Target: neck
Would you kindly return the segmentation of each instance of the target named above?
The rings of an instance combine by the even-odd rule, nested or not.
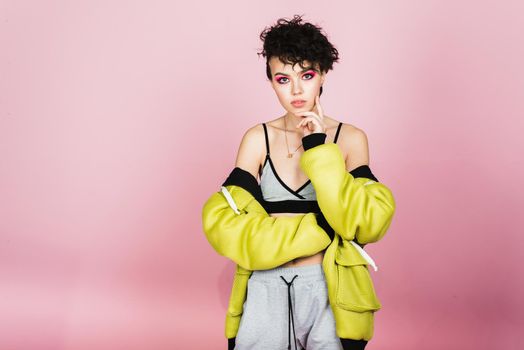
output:
[[[285,124],[283,121],[283,126],[287,126],[287,128],[286,130],[293,132],[293,131],[297,131],[296,125],[298,125],[303,118],[302,116],[297,116],[293,114],[288,112],[284,117],[285,119]]]

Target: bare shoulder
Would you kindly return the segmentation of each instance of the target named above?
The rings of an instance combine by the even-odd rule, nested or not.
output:
[[[367,136],[364,130],[352,124],[347,123],[343,123],[340,132],[340,136],[339,134],[340,139],[344,144],[349,145],[362,144],[363,142],[367,142]]]
[[[257,178],[259,167],[265,154],[265,141],[263,127],[261,123],[259,123],[247,129],[242,138],[238,151],[235,166],[247,171]]]
[[[339,143],[345,159],[347,170],[350,171],[361,165],[369,165],[369,148],[367,135],[364,130],[354,125],[346,123],[343,123],[340,132],[339,139]]]
[[[365,131],[352,124],[343,122],[330,118],[326,128],[329,130],[333,129],[333,134],[341,123],[339,134],[337,141],[337,144],[339,144],[343,150],[348,148],[350,144],[355,142],[360,143],[366,139]]]

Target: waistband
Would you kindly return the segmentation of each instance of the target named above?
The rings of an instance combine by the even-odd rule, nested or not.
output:
[[[283,282],[280,276],[283,276],[287,280],[292,279],[295,275],[299,275],[295,279],[294,283],[309,282],[313,280],[325,279],[322,263],[317,264],[298,266],[281,267],[265,270],[254,270],[250,278],[259,281],[274,282],[282,285]]]

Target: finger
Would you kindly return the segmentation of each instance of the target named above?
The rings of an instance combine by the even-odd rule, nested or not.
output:
[[[318,116],[314,115],[315,116],[304,117],[296,127],[298,127],[297,128],[301,126],[306,127],[311,131],[311,127],[316,128],[315,126],[318,126],[320,130],[324,130],[323,132],[325,132],[326,127],[324,123],[318,119]],[[302,112],[305,113],[307,112]]]
[[[305,123],[306,128],[310,131],[312,131],[316,130],[319,126],[319,124],[317,120],[312,118],[312,119]]]
[[[309,120],[310,120],[311,117],[304,117],[299,123],[296,127],[300,127],[301,126]]]
[[[308,115],[314,117],[318,120],[320,121],[321,119],[316,113],[309,111],[305,111],[297,113],[297,115]]]
[[[325,127],[323,120],[316,114],[312,112],[302,112],[302,113],[311,115],[311,116],[306,118],[314,118],[312,119],[316,120],[318,125],[321,126]]]
[[[318,123],[318,120],[312,117],[304,117],[296,127],[298,128],[298,127],[306,125],[310,123]]]
[[[313,122],[307,123],[307,127],[309,131],[314,131],[316,129],[316,125],[314,125],[318,123],[311,121]]]

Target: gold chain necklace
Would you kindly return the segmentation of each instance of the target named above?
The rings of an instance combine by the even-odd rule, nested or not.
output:
[[[286,117],[284,117],[285,127],[285,137],[288,154],[287,157],[290,158],[292,158],[293,154],[297,152],[300,147],[302,147],[302,144],[300,145],[299,146],[295,151],[291,153],[289,149],[288,141],[287,136],[287,128]]]

